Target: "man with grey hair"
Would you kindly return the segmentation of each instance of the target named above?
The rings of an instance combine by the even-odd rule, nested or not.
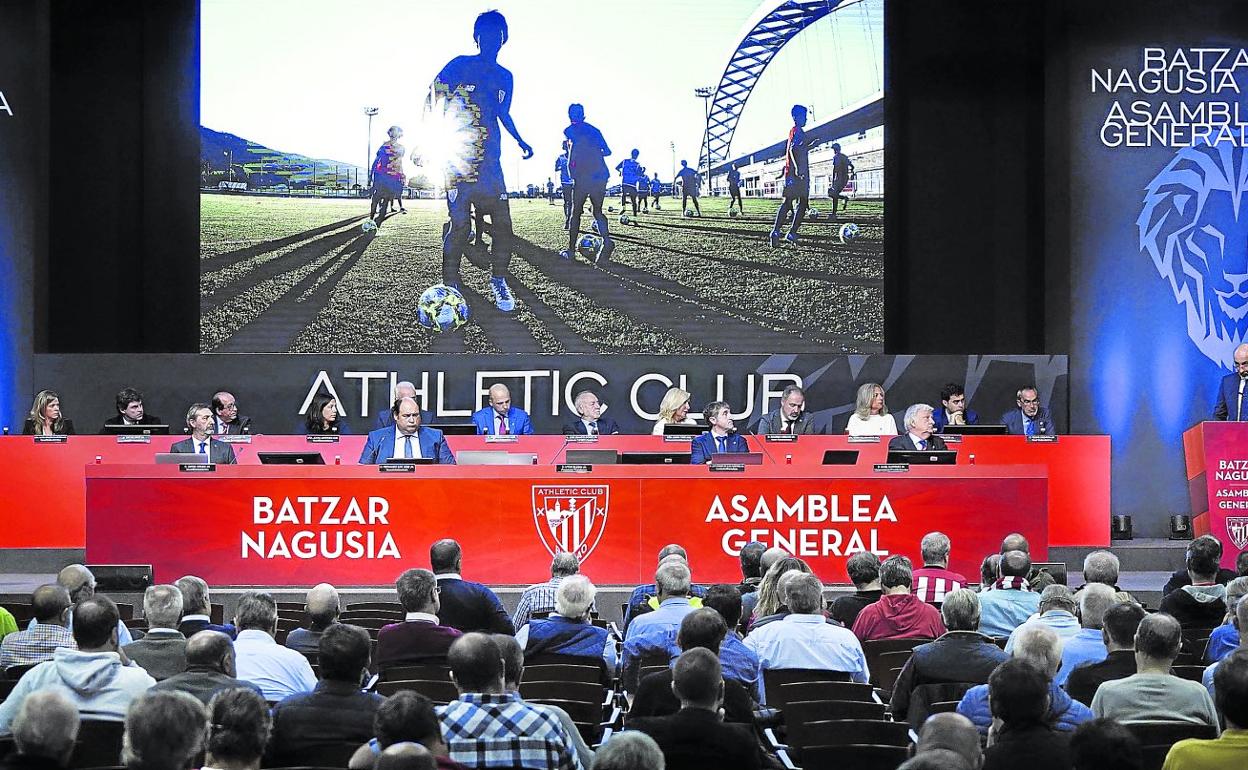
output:
[[[198,632],[208,630],[224,633],[232,639],[237,635],[237,629],[231,624],[215,624],[211,622],[211,604],[209,587],[203,579],[192,575],[186,575],[174,582],[183,596],[183,616],[177,628],[188,640]]]
[[[615,734],[595,752],[591,770],[665,770],[664,755],[656,742],[648,735],[639,731],[624,731]]]
[[[602,660],[608,681],[614,673],[616,665],[615,645],[607,629],[593,625],[589,618],[596,592],[595,586],[584,575],[570,575],[563,579],[556,592],[555,601],[555,612],[544,619],[535,619],[521,627],[515,637],[527,659],[550,654],[582,657],[594,662]]]
[[[938,531],[928,533],[921,539],[920,548],[924,567],[913,571],[914,593],[921,600],[928,603],[939,603],[943,601],[946,594],[960,589],[967,585],[967,577],[948,569],[950,559],[951,541],[947,535]]]
[[[658,588],[655,583],[635,587],[631,592],[628,602],[628,608],[624,616],[625,632],[635,616],[657,609],[658,603],[657,598]],[[688,558],[686,550],[680,544],[671,543],[661,547],[656,560],[656,566],[661,564],[670,557],[679,557],[688,566]],[[690,596],[700,598],[705,596],[706,587],[696,584],[690,584]],[[766,573],[766,569],[770,566],[767,562],[767,553],[763,555],[762,575]],[[779,551],[783,557],[783,551]]]
[[[453,642],[464,634],[458,629],[442,624],[438,616],[440,609],[440,589],[433,572],[423,569],[409,569],[402,573],[396,581],[397,594],[406,613],[404,622],[384,626],[379,632],[374,662],[381,673],[388,667],[425,661],[443,662]]]
[[[410,398],[416,400],[417,392],[415,385],[410,381],[405,380],[396,383],[391,397],[377,413],[375,422],[374,429],[393,428],[395,423],[391,405],[400,399]],[[425,422],[422,414],[422,423]]]
[[[146,670],[158,682],[185,671],[187,667],[186,649],[187,639],[177,628],[183,609],[182,594],[175,585],[153,585],[146,589],[143,600],[144,614],[149,625],[145,637],[122,647],[125,654]]]
[[[916,756],[930,752],[947,751],[960,756],[970,770],[977,770],[983,764],[983,750],[975,726],[963,715],[951,712],[933,714],[923,724],[919,732],[915,750]]]
[[[1203,684],[1215,700],[1216,706],[1215,675],[1221,662],[1227,655],[1223,656],[1206,667],[1201,680]],[[1233,620],[1233,626],[1236,630],[1243,629],[1248,629],[1248,602],[1242,601],[1242,597],[1235,605]],[[1248,580],[1248,578],[1237,578],[1231,585],[1241,580]],[[1248,646],[1241,645],[1240,649],[1248,649]]]
[[[1103,623],[1105,614],[1115,602],[1115,590],[1109,585],[1101,583],[1088,583],[1075,595],[1078,602],[1080,628],[1075,634],[1066,638],[1063,646],[1062,663],[1056,675],[1056,683],[1064,687],[1072,671],[1080,665],[1098,663],[1106,659],[1108,650],[1104,640]]]
[[[1111,587],[1114,591],[1118,590],[1117,583],[1120,571],[1120,562],[1117,556],[1108,550],[1097,550],[1090,553],[1085,557],[1083,565],[1083,574],[1085,585],[1096,584],[1103,584]]]
[[[929,405],[920,403],[909,406],[904,415],[903,424],[905,432],[891,439],[887,449],[906,451],[947,451],[947,446],[942,438],[935,434],[935,424],[933,418],[933,408]]]
[[[1182,640],[1181,626],[1175,618],[1163,612],[1147,615],[1141,622],[1134,638],[1137,673],[1122,679],[1101,683],[1092,700],[1092,709],[1097,717],[1109,717],[1121,722],[1160,721],[1205,724],[1218,728],[1219,722],[1214,704],[1207,690],[1198,682],[1189,681],[1171,674],[1170,670],[1180,651]]]
[[[240,688],[249,689],[262,695],[260,688],[254,684],[235,678],[237,671],[233,642],[226,634],[215,631],[201,631],[186,641],[187,668],[185,672],[177,674],[154,685],[153,690],[175,690],[188,693],[207,705],[218,692],[229,689]]]
[[[95,595],[96,589],[96,580],[94,574],[84,565],[77,563],[64,567],[57,575],[56,583],[68,591],[71,605],[75,605],[82,600]],[[123,646],[133,641],[132,633],[119,618],[117,626],[118,643]],[[67,628],[72,632],[73,626],[73,616],[71,612]],[[33,629],[37,623],[37,619],[32,619],[26,629]]]
[[[1213,629],[1206,650],[1206,658],[1209,663],[1214,663],[1227,655],[1239,646],[1242,638],[1240,631],[1235,622],[1237,607],[1240,602],[1248,593],[1248,577],[1240,577],[1228,582],[1226,592],[1227,618],[1223,624]]]
[[[941,612],[947,632],[932,642],[916,646],[895,683],[890,704],[890,711],[896,721],[908,721],[915,730],[927,720],[932,703],[960,699],[972,686],[986,684],[993,670],[1009,656],[990,639],[978,632],[980,613],[978,596],[970,590],[960,589],[946,595]]]
[[[658,589],[658,608],[635,618],[626,630],[620,663],[623,670],[629,670],[636,666],[644,650],[654,647],[653,637],[663,638],[674,637],[684,617],[701,606],[700,600],[694,605],[690,597],[690,572],[683,560],[673,559],[663,563],[656,572],[656,585]]]
[[[585,390],[578,393],[573,400],[579,418],[564,425],[562,431],[566,435],[588,435],[593,436],[619,434],[620,430],[618,424],[612,418],[602,416],[602,406],[597,396],[591,391]]]
[[[854,635],[863,641],[904,638],[926,638],[933,639],[945,633],[946,629],[937,610],[911,593],[913,580],[911,563],[907,557],[895,555],[886,559],[880,566],[880,578],[883,594],[879,601],[864,608],[859,614],[852,627]]]
[[[186,693],[174,691],[148,692],[133,701],[127,712],[123,739],[122,758],[125,765],[133,770],[156,768],[173,770],[190,767],[193,760],[206,744],[209,731],[208,716],[204,705]]]
[[[38,770],[42,768],[60,768],[68,765],[80,727],[80,714],[76,705],[54,688],[33,693],[24,700],[13,722],[12,728],[13,738],[17,751],[15,756],[8,757],[4,763],[4,768]]]
[[[279,701],[293,694],[311,691],[317,685],[317,679],[306,657],[300,653],[277,644],[275,640],[278,616],[276,603],[270,593],[246,592],[240,599],[235,615],[235,624],[239,630],[235,645],[237,678],[257,684],[267,701]]]
[[[1043,673],[1049,683],[1049,708],[1045,720],[1061,731],[1072,731],[1080,724],[1093,718],[1092,711],[1085,705],[1075,700],[1052,680],[1061,662],[1062,641],[1052,627],[1041,624],[1031,624],[1020,631],[1011,657],[1024,660]],[[993,721],[989,700],[988,684],[971,687],[962,698],[956,711],[969,719],[981,735],[986,735]]]
[[[760,418],[756,432],[760,435],[774,434],[807,435],[815,433],[813,419],[807,419],[804,408],[805,402],[805,394],[802,388],[796,385],[790,384],[783,389],[780,400],[780,405],[774,410]]]
[[[1038,608],[1038,615],[1031,618],[1011,633],[1005,647],[1007,653],[1012,652],[1015,640],[1021,628],[1031,624],[1041,624],[1051,627],[1064,642],[1078,634],[1080,629],[1080,620],[1075,616],[1076,602],[1068,587],[1058,584],[1054,584],[1045,588],[1041,593]]]
[[[312,588],[306,596],[305,609],[310,620],[310,628],[299,628],[291,630],[284,645],[301,653],[318,653],[320,639],[323,633],[338,620],[341,610],[339,595],[335,587],[327,583],[320,583]]]
[[[570,552],[562,551],[554,555],[550,568],[551,577],[548,581],[530,586],[522,593],[512,620],[515,629],[520,629],[531,620],[533,613],[549,613],[554,610],[557,590],[564,578],[579,573],[579,563],[576,556]]]
[[[769,669],[802,668],[848,673],[854,682],[869,682],[868,665],[859,640],[847,629],[827,623],[823,611],[823,587],[816,575],[801,573],[790,579],[785,590],[785,602],[792,612],[782,619],[755,630],[745,639],[745,646],[759,658],[759,701],[765,704],[764,672]]]

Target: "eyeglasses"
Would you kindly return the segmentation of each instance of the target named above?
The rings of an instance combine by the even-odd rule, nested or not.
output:
[[[1038,398],[1034,399],[1020,399],[1021,403],[1027,405],[1035,405],[1040,403]]]

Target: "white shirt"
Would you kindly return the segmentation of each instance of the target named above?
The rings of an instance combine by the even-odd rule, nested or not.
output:
[[[405,622],[428,622],[438,626],[439,620],[437,616],[431,613],[419,612],[407,612],[405,615]]]
[[[760,665],[758,683],[761,703],[765,703],[764,680],[762,673],[769,669],[794,668],[829,670],[849,673],[854,682],[869,682],[869,672],[866,659],[860,643],[849,629],[829,624],[822,614],[791,614],[782,619],[757,628],[745,638],[744,645],[758,656]]]
[[[914,446],[916,450],[922,450],[923,448],[919,442],[927,440],[915,434],[908,432],[907,435],[911,442]]]
[[[197,438],[193,435],[191,436],[192,444],[192,451],[197,454],[203,454],[206,458],[211,458],[211,447],[212,439],[211,435],[206,436],[202,439]],[[203,444],[203,453],[200,452],[200,447],[201,441]]]
[[[587,434],[592,435],[598,434],[600,430],[597,425],[598,420],[591,420],[583,418],[581,420],[584,426]]]
[[[847,428],[847,434],[853,436],[890,435],[895,435],[899,433],[894,415],[890,414],[882,415],[870,415],[864,420],[854,414],[849,417]]]
[[[661,419],[655,423],[652,429],[652,435],[664,435],[664,426],[668,424],[672,424],[693,425],[698,423],[692,418],[687,416],[685,420],[681,421],[665,421]]]
[[[402,458],[406,457],[404,444],[405,439],[409,437],[396,427],[395,432],[395,447],[393,457]],[[417,433],[410,434],[412,449],[412,458],[423,458],[420,447]]]
[[[248,629],[239,631],[234,644],[236,654],[237,678],[258,685],[267,701],[279,701],[291,695],[313,690],[318,681],[306,657],[297,651],[278,645],[270,635],[261,630]]]

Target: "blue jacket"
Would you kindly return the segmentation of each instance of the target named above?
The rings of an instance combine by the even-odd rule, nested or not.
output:
[[[498,424],[497,414],[493,408],[488,406],[473,413],[471,420],[476,427],[478,435],[496,435]],[[509,434],[522,435],[530,435],[534,433],[529,416],[522,410],[514,406],[509,408],[507,415],[507,425]]]
[[[940,433],[948,423],[948,417],[947,412],[943,406],[934,409],[932,415],[935,426],[935,432]],[[964,415],[966,424],[975,425],[979,424],[980,418],[975,411],[968,408],[965,410]]]
[[[1075,700],[1055,683],[1051,681],[1050,686],[1051,705],[1048,716],[1056,730],[1072,731],[1081,724],[1095,718],[1089,707]],[[957,712],[970,719],[981,735],[986,735],[993,719],[990,708],[988,684],[976,686],[967,691],[957,706]]]
[[[1214,420],[1234,420],[1238,397],[1241,376],[1233,372],[1224,377],[1219,385],[1218,398],[1215,404],[1213,415]],[[1248,386],[1246,386],[1242,410],[1241,419],[1248,420]]]
[[[371,431],[359,459],[359,464],[383,464],[387,459],[396,456],[395,427],[388,427]],[[455,460],[445,441],[442,431],[421,426],[416,434],[422,457],[432,458],[439,464],[455,464]]]
[[[529,625],[528,635],[524,652],[526,656],[533,656],[547,653],[578,656],[597,659],[602,657],[608,634],[607,629],[598,627],[586,622],[570,619],[557,615],[551,615],[546,619],[532,621]]]
[[[711,461],[712,455],[717,452],[713,435],[709,431],[694,438],[691,445],[691,464],[703,464]],[[730,433],[726,438],[727,452],[749,452],[745,438],[736,433]]]
[[[1015,408],[1002,415],[1001,423],[1007,426],[1008,433],[1012,435],[1024,435],[1024,425],[1021,409]],[[1041,406],[1034,420],[1045,426],[1044,434],[1056,434],[1056,428],[1047,408]],[[1040,425],[1037,425],[1036,434],[1040,433]]]

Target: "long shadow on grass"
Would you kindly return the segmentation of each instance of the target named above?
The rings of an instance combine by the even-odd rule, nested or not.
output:
[[[679,224],[671,224],[650,221],[638,223],[638,227],[644,229],[658,229],[670,231],[692,231],[734,236],[734,238],[760,241],[766,243],[770,232],[770,225],[758,230],[707,225],[688,224],[683,221]],[[824,235],[809,234],[810,225],[804,222],[807,232],[799,232],[800,242],[807,244],[840,244],[839,236],[834,234]],[[874,256],[882,258],[882,253],[876,254],[868,252],[857,256]],[[818,227],[820,223],[815,223],[813,227]]]
[[[365,219],[364,215],[348,218],[281,238],[267,241],[240,249],[206,257],[202,260],[204,271],[221,269],[241,261],[282,248],[286,246],[336,230],[344,226]]]
[[[352,229],[327,235],[299,246],[282,256],[271,259],[257,266],[252,270],[240,276],[231,284],[219,288],[212,293],[201,297],[200,304],[202,314],[206,314],[263,282],[306,264],[314,262],[335,250],[346,245],[354,239],[368,241],[372,237],[362,235],[356,230]]]

